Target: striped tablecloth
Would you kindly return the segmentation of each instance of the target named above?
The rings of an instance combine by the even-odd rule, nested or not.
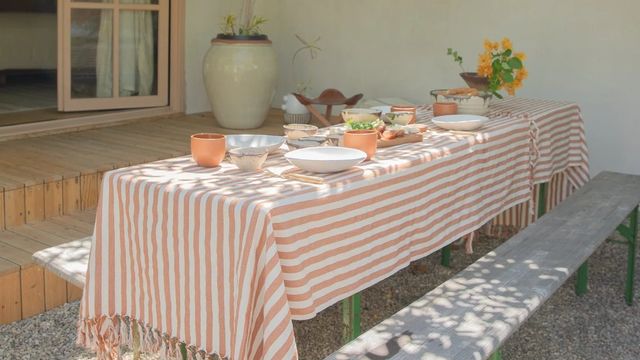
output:
[[[525,102],[515,99],[497,103],[488,125],[476,136],[457,136],[443,132],[428,133],[423,142],[379,150],[374,160],[342,173],[323,176],[325,184],[315,185],[241,171],[226,162],[216,169],[198,168],[188,156],[117,170],[105,174],[97,215],[95,236],[79,320],[79,344],[98,350],[103,357],[119,357],[119,345],[131,345],[133,327],[140,331],[142,350],[176,357],[179,342],[187,342],[190,354],[199,359],[217,354],[235,359],[297,359],[291,319],[310,319],[325,308],[384,279],[417,260],[479,228],[509,209],[530,204],[536,175],[551,168],[547,175],[539,175],[542,181],[560,173],[569,174],[572,167],[586,168],[586,156],[574,163],[573,154],[563,163],[567,151],[584,150],[584,136],[569,136],[558,131],[557,139],[569,138],[569,150],[555,145],[556,135],[546,136],[545,116],[563,107],[574,109],[570,127],[583,131],[577,106],[542,102]],[[288,166],[280,153],[269,157],[265,166]],[[429,108],[422,108],[419,121],[432,126]],[[535,104],[549,104],[549,111],[537,112]]]

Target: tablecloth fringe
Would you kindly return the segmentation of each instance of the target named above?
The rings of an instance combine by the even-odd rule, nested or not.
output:
[[[162,333],[143,323],[127,316],[115,315],[113,316],[103,316],[92,319],[79,319],[78,324],[77,344],[97,352],[97,360],[118,360],[122,359],[121,347],[125,346],[132,349],[134,345],[133,328],[137,327],[140,340],[140,349],[143,353],[158,354],[162,359],[173,360],[182,360],[180,340]],[[199,350],[194,346],[186,346],[187,358],[191,360],[220,360],[225,358],[216,353],[207,353],[203,350]]]

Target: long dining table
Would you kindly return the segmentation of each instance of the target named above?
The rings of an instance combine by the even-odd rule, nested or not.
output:
[[[553,207],[589,180],[587,151],[580,108],[573,103],[511,98],[492,102],[488,123],[474,134],[460,135],[437,128],[431,121],[433,115],[429,106],[418,107],[417,121],[429,127],[423,141],[378,150],[374,158],[339,174],[312,174],[324,180],[320,185],[275,177],[265,172],[242,172],[226,161],[216,168],[201,168],[186,156],[110,171],[103,178],[88,272],[80,312],[78,343],[96,351],[104,358],[119,358],[121,345],[131,346],[137,333],[142,351],[179,358],[181,342],[193,358],[206,359],[218,356],[234,359],[298,359],[292,321],[313,318],[318,312],[377,283],[418,260],[483,227],[523,227],[535,220],[538,195],[542,191],[548,208]],[[288,164],[282,151],[268,157],[264,167],[276,167],[302,173]]]

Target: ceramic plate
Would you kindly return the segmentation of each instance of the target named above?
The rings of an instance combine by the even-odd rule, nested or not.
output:
[[[433,123],[442,128],[449,130],[468,131],[475,130],[480,128],[488,121],[487,117],[476,115],[448,115],[444,116],[435,117],[432,119]]]
[[[261,135],[244,134],[240,135],[225,135],[227,151],[236,148],[264,148],[270,153],[277,151],[285,141],[285,138],[281,136]]]
[[[285,154],[286,159],[292,164],[304,170],[317,173],[332,173],[346,170],[360,163],[366,159],[366,153],[360,150],[342,147],[322,146],[324,147],[317,147],[305,148],[289,152]]]

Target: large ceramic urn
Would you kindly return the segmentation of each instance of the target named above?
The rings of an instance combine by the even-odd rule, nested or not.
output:
[[[250,39],[228,39],[219,37],[213,40],[204,62],[204,79],[207,92],[214,115],[221,127],[232,129],[251,129],[260,127],[264,122],[268,114],[275,92],[277,69],[276,57],[271,41],[264,37],[258,40]]]

